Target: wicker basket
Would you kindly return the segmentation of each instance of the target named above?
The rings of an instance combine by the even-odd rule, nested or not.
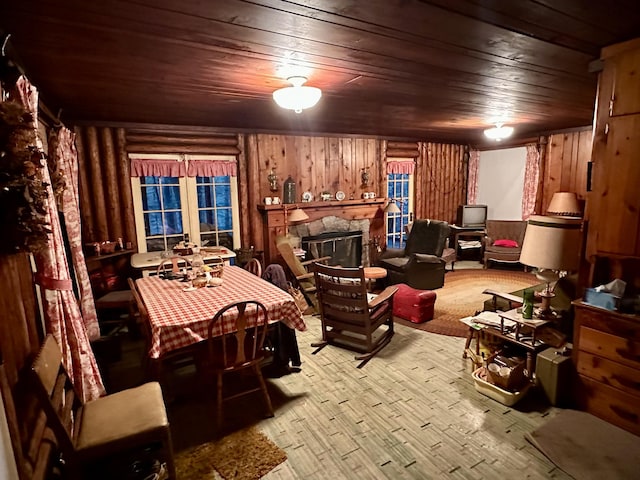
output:
[[[207,265],[211,270],[209,271],[211,278],[222,278],[223,273],[224,269],[224,259],[220,256],[216,256],[213,264],[211,263]]]

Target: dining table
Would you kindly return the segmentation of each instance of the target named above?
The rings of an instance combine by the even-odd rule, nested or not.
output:
[[[306,326],[302,313],[289,293],[253,274],[237,266],[225,266],[222,273],[222,282],[219,286],[195,288],[191,287],[191,283],[178,280],[164,279],[160,276],[150,276],[137,279],[136,284],[148,312],[151,337],[148,355],[152,359],[157,359],[170,352],[206,340],[208,336],[208,326],[215,314],[228,304],[244,300],[257,300],[266,307],[268,324],[280,322],[292,329],[306,331]],[[218,322],[212,332],[214,336],[222,335],[223,331],[235,330],[236,310],[231,310],[224,315],[222,323]],[[257,315],[249,313],[248,325],[255,325]],[[260,316],[257,321],[263,323],[264,319]]]

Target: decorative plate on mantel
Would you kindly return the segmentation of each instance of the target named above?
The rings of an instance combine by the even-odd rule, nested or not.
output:
[[[340,201],[344,200],[346,196],[344,192],[342,191],[337,191],[335,195],[336,200]]]
[[[308,191],[305,191],[302,195],[302,202],[309,202],[313,201],[314,196],[313,196],[312,192]]]

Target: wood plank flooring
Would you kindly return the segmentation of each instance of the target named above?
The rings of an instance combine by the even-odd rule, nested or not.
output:
[[[319,318],[307,317],[308,332],[297,332],[303,361],[302,372],[268,380],[283,396],[293,398],[277,409],[275,417],[259,421],[259,428],[288,453],[288,460],[267,475],[265,479],[421,479],[440,478],[463,479],[527,478],[535,479],[569,479],[524,439],[524,433],[534,429],[556,414],[557,409],[548,406],[534,394],[512,407],[505,406],[477,392],[473,384],[470,362],[461,358],[465,339],[437,335],[397,325],[396,333],[390,344],[362,369],[357,369],[353,352],[329,345],[314,356],[309,343],[319,340]]]

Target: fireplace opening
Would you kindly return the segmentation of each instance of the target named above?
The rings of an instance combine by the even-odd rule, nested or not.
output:
[[[352,231],[350,232],[326,232],[311,236],[302,237],[301,242],[302,249],[306,251],[305,260],[312,260],[316,258],[328,256],[332,258],[328,261],[328,265],[339,265],[345,267],[359,267],[362,263],[362,252],[363,236],[362,231]]]

